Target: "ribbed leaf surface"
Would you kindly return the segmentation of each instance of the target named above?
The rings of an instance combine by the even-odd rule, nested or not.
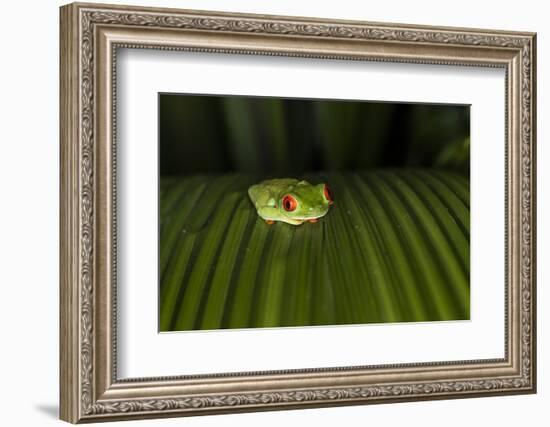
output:
[[[278,222],[269,226],[258,216],[247,194],[248,187],[257,182],[257,178],[240,175],[202,176],[163,179],[161,183],[160,223],[160,331],[183,330],[426,321],[468,319],[470,310],[469,213],[469,181],[461,175],[432,170],[380,170],[361,173],[335,173],[305,176],[311,183],[324,182],[330,183],[335,195],[335,206],[318,222],[295,226]]]

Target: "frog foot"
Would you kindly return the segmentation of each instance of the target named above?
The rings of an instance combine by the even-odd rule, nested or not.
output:
[[[266,220],[266,222],[265,220],[266,224],[271,225],[275,223],[275,221],[271,220]]]
[[[317,223],[318,221],[319,220],[315,218],[313,219],[307,220],[311,223]]]

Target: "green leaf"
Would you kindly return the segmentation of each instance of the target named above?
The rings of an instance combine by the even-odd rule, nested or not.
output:
[[[401,322],[454,320],[470,319],[469,181],[460,175],[439,170],[417,170],[395,169],[358,172],[313,174],[302,176],[312,182],[328,182],[335,192],[335,206],[317,222],[294,226],[279,222],[269,226],[258,216],[247,194],[247,188],[261,178],[238,174],[163,179],[160,188],[160,214],[161,230],[160,253],[160,331]]]
[[[469,171],[470,163],[470,138],[467,137],[448,144],[440,151],[434,162],[434,167],[449,169],[447,170],[453,169],[457,171]]]

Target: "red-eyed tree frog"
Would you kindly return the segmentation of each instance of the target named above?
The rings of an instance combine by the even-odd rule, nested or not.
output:
[[[313,185],[306,181],[289,178],[264,180],[248,189],[249,196],[255,207],[259,216],[269,224],[279,221],[294,225],[299,225],[306,221],[314,223],[320,218],[326,215],[333,202],[333,194],[329,186],[324,183]]]

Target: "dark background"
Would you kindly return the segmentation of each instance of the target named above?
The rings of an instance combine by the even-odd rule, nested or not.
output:
[[[159,94],[160,175],[165,176],[236,172],[260,175],[289,175],[307,172],[349,170],[389,167],[434,167],[469,174],[469,134],[470,106],[370,102],[362,101],[316,100],[256,97]]]

